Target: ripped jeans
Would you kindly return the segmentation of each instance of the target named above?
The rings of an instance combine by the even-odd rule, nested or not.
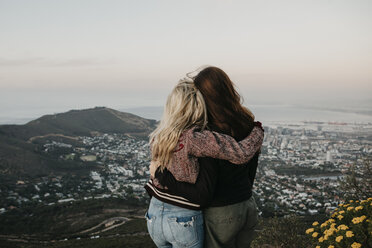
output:
[[[187,247],[192,248],[202,248],[204,239],[203,218],[202,211],[192,210],[186,209],[162,202],[154,197],[152,197],[149,208],[146,214],[147,226],[149,234],[158,248],[185,248]]]

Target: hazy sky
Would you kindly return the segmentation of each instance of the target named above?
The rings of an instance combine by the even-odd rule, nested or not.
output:
[[[41,109],[57,111],[94,106],[123,107],[162,105],[174,84],[188,72],[206,64],[219,66],[230,75],[239,89],[247,104],[306,104],[363,107],[372,108],[372,0],[334,0],[288,1],[284,0],[232,1],[224,0],[202,1],[174,1],[154,0],[148,1],[78,0],[0,0],[0,116],[23,115],[35,109]]]

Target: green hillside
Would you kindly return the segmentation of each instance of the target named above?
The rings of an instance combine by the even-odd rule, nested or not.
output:
[[[101,133],[124,133],[138,138],[147,139],[148,135],[155,127],[157,121],[147,119],[131,114],[104,107],[95,107],[95,108],[79,110],[71,110],[67,112],[50,115],[46,115],[22,125],[0,125],[0,180],[3,182],[17,180],[19,176],[24,179],[26,176],[32,178],[45,176],[51,173],[57,174],[85,172],[87,168],[81,161],[61,161],[55,157],[47,156],[41,152],[42,145],[47,140],[52,140],[69,144],[74,144],[79,143],[76,136],[90,136]]]
[[[7,136],[21,139],[26,141],[35,136],[40,136],[50,134],[62,134],[68,136],[90,136],[93,132],[108,133],[127,133],[139,136],[145,137],[155,128],[156,121],[147,119],[128,113],[121,112],[116,110],[104,107],[96,107],[91,109],[77,110],[71,110],[67,112],[43,116],[24,125],[0,125],[0,133]]]

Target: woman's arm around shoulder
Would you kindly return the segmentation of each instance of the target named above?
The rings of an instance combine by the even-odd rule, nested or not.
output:
[[[201,131],[196,128],[189,129],[185,133],[184,142],[184,146],[189,154],[196,157],[210,157],[225,160],[235,164],[243,164],[249,162],[252,158],[260,149],[264,138],[264,131],[260,122],[255,122],[254,128],[248,136],[239,142],[238,142],[231,136],[212,131],[206,130]]]

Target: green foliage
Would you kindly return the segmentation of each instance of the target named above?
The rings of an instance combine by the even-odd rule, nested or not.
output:
[[[372,169],[371,160],[365,160],[362,167],[358,171],[355,165],[351,166],[347,173],[347,175],[341,183],[341,187],[344,193],[344,197],[348,200],[356,200],[364,198],[372,197]]]
[[[107,199],[80,201],[49,206],[38,205],[34,205],[20,209],[14,209],[5,213],[0,216],[0,234],[4,235],[17,234],[49,235],[51,237],[65,237],[89,228],[98,224],[104,220],[112,217],[123,216],[123,209],[126,215],[144,216],[145,206],[138,202],[121,199],[111,198]]]
[[[286,248],[308,248],[310,243],[311,239],[304,234],[309,219],[304,218],[296,216],[289,216],[291,217],[280,218],[276,217],[272,218],[267,218],[261,219],[259,224],[260,228],[258,231],[256,239],[252,243],[252,248],[273,247],[277,248],[281,247]]]
[[[41,242],[32,241],[27,243],[14,241],[6,241],[0,240],[0,247],[5,248],[72,248],[70,247],[79,248],[115,248],[119,247],[130,248],[156,248],[149,235],[145,234],[139,234],[141,235],[125,236],[102,237],[95,239],[86,238],[78,240],[57,241]]]
[[[48,247],[54,248],[71,247],[85,247],[89,248],[112,247],[155,247],[150,237],[148,236],[146,222],[144,218],[145,209],[146,205],[139,201],[111,198],[80,201],[49,206],[37,205],[28,207],[21,209],[14,209],[5,213],[0,215],[0,247],[4,248],[23,247],[31,248]],[[123,223],[119,221],[117,223],[121,224],[114,228],[105,231],[104,221],[115,217],[124,217],[130,220]],[[87,232],[81,232],[86,230],[91,230]]]
[[[313,238],[314,245],[318,248],[335,248],[350,247],[354,248],[367,247],[372,247],[372,239],[371,235],[372,229],[372,198],[368,198],[367,200],[357,201],[350,200],[348,204],[340,204],[339,208],[332,214],[331,218],[321,224],[315,221],[312,225],[313,227],[306,230],[306,233]]]

